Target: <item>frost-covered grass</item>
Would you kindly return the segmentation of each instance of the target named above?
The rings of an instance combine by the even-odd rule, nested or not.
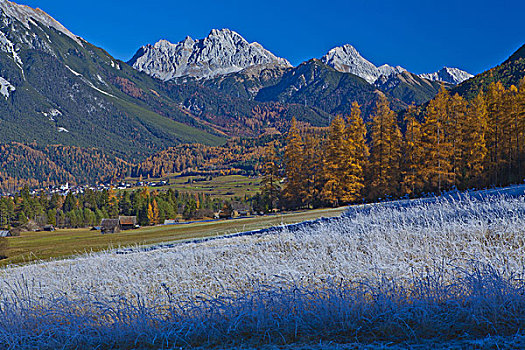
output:
[[[382,344],[446,343],[452,341],[480,341],[523,342],[521,331],[525,326],[525,197],[497,197],[479,198],[463,196],[453,199],[360,207],[350,210],[345,217],[257,234],[175,246],[170,248],[120,254],[116,251],[89,255],[73,259],[6,269],[0,272],[0,343],[13,348],[122,348],[223,347],[321,343]]]

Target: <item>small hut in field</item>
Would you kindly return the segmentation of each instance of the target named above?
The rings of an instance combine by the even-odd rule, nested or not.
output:
[[[119,221],[120,229],[123,230],[131,230],[136,228],[137,226],[137,217],[135,216],[119,216]]]
[[[100,226],[101,226],[101,233],[104,234],[109,234],[118,233],[120,232],[120,228],[119,219],[102,219]]]

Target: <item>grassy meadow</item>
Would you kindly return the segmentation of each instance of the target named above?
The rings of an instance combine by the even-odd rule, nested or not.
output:
[[[88,252],[94,252],[124,246],[147,245],[165,242],[181,241],[206,237],[220,236],[240,232],[254,230],[315,219],[322,217],[332,217],[340,215],[346,208],[334,208],[275,215],[259,216],[248,218],[203,222],[164,226],[146,227],[136,230],[126,231],[116,234],[103,235],[98,231],[92,231],[88,229],[68,229],[51,232],[26,232],[17,237],[9,237],[8,259],[0,261],[1,265],[28,263],[33,261],[67,257]]]
[[[165,186],[153,188],[160,191],[171,189],[193,194],[202,193],[209,195],[214,198],[230,199],[234,197],[242,197],[246,196],[250,197],[256,194],[260,189],[260,178],[251,177],[242,175],[231,175],[215,176],[208,180],[206,176],[186,176],[174,175],[154,181],[166,181],[169,183]],[[127,179],[133,181],[138,181],[138,179]]]

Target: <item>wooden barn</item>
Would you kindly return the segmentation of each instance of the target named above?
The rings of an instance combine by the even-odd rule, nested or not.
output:
[[[120,226],[119,219],[102,219],[100,226],[101,226],[101,233],[104,234],[108,234],[119,233],[120,231]]]
[[[137,217],[135,216],[119,216],[119,221],[120,229],[123,230],[131,230],[136,228],[137,226]]]

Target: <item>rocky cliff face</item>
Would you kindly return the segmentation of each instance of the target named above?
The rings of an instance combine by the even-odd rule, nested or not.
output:
[[[219,30],[213,29],[205,39],[195,40],[189,37],[180,42],[175,44],[162,40],[153,45],[143,46],[128,63],[138,70],[165,81],[178,77],[211,78],[243,70],[248,67],[260,65],[269,65],[287,67],[291,66],[287,60],[278,57],[262,47],[258,42],[250,43],[237,33],[228,29]]]

